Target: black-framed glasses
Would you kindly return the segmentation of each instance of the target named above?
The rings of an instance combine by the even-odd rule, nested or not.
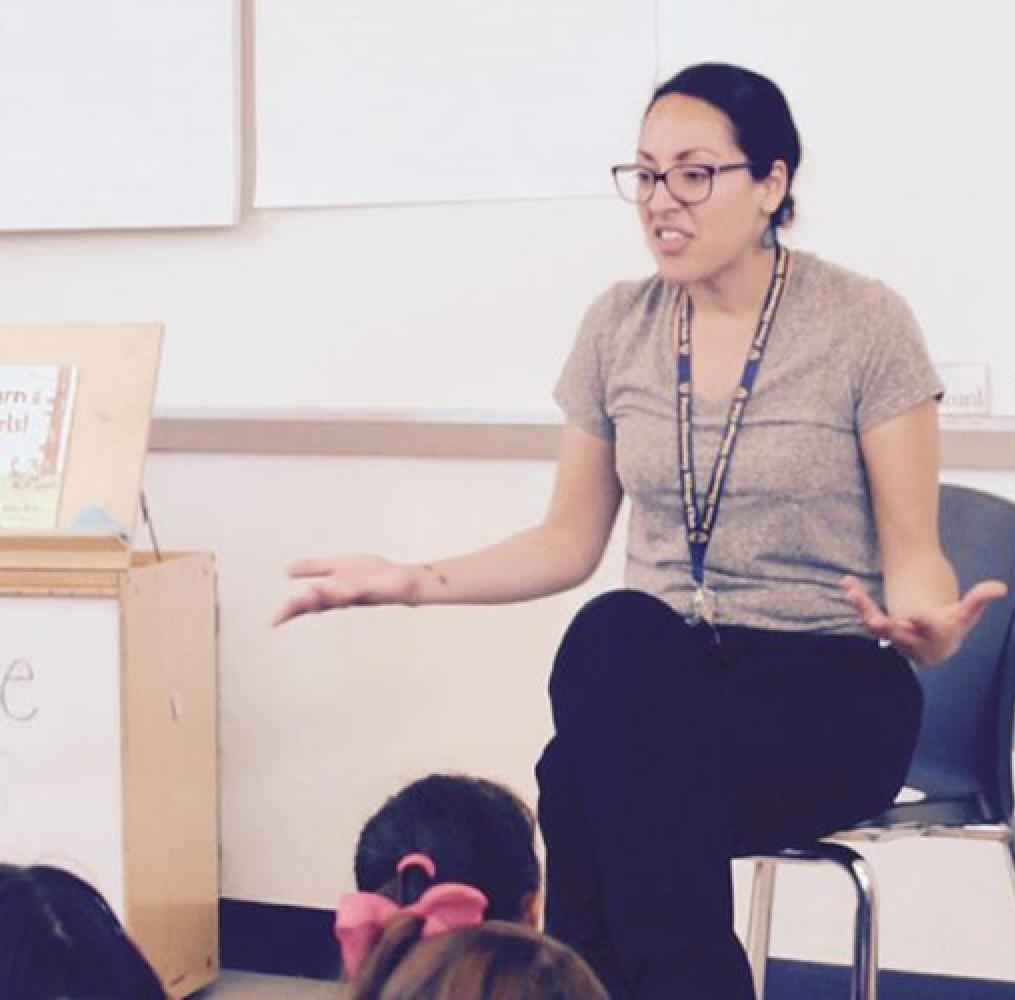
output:
[[[752,167],[751,162],[745,162],[721,165],[705,164],[679,164],[659,173],[646,166],[637,164],[613,166],[611,170],[618,194],[626,201],[638,204],[645,204],[652,198],[658,182],[662,181],[670,195],[685,206],[693,206],[707,201],[713,192],[716,176],[724,172]]]

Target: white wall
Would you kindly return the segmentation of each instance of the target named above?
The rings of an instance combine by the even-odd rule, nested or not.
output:
[[[611,198],[336,210],[252,211],[236,229],[134,233],[0,234],[0,297],[3,320],[161,320],[167,327],[157,406],[162,410],[223,408],[272,411],[365,406],[514,408],[552,406],[549,389],[588,302],[612,281],[652,273],[631,208]],[[469,372],[483,372],[481,380],[460,377]]]
[[[352,843],[367,812],[411,775],[446,766],[503,778],[534,802],[532,767],[550,731],[544,686],[555,645],[580,598],[576,595],[506,608],[365,609],[301,620],[277,630],[267,624],[290,588],[282,577],[285,565],[299,555],[336,551],[380,551],[413,560],[468,549],[534,522],[541,516],[553,473],[549,463],[406,461],[374,459],[220,458],[160,455],[149,461],[148,494],[162,541],[216,552],[220,573],[223,893],[242,898],[326,906],[349,884]]]

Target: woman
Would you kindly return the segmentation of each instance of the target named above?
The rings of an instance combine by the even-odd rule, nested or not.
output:
[[[792,184],[801,147],[785,98],[770,80],[737,67],[711,64],[688,68],[657,89],[642,120],[636,162],[613,169],[619,192],[636,206],[659,273],[645,281],[614,286],[590,308],[556,390],[565,415],[554,494],[544,523],[486,550],[424,566],[397,565],[370,555],[308,561],[292,572],[315,580],[278,617],[361,603],[486,603],[527,599],[563,590],[587,579],[603,554],[623,492],[631,499],[625,590],[595,599],[577,615],[559,649],[550,685],[556,732],[539,765],[541,823],[547,846],[547,928],[587,957],[614,998],[751,998],[747,961],[732,931],[730,857],[800,842],[877,812],[891,802],[906,773],[920,719],[920,691],[907,660],[926,665],[950,657],[1003,584],[982,582],[961,599],[937,535],[937,380],[906,304],[883,285],[779,244],[776,234],[793,216]]]

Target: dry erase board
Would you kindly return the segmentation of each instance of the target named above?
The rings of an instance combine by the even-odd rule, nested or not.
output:
[[[75,0],[8,0],[0,5],[0,135],[4,136],[0,165],[0,229],[12,230],[217,225],[232,223],[237,218],[239,182],[238,0],[108,0],[88,4]]]
[[[609,164],[628,152],[655,72],[655,0],[517,0],[509,4],[454,0],[342,0],[261,0],[256,4],[258,170],[256,204],[267,206],[429,202],[602,195],[610,193]]]

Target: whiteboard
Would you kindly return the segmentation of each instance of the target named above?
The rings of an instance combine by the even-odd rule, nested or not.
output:
[[[121,918],[124,914],[124,860],[122,851],[119,606],[115,599],[0,597],[0,861],[22,864],[46,863],[66,867],[98,888]]]
[[[960,5],[944,0],[862,0],[832,7],[803,0],[726,0],[712,5],[660,0],[660,72],[664,78],[690,63],[715,60],[738,63],[771,76],[786,93],[802,136],[804,156],[797,187],[798,220],[787,232],[787,241],[889,283],[904,295],[918,317],[935,361],[991,364],[995,404],[1010,408],[1015,397],[1015,338],[1010,333],[1011,234],[1015,229],[1015,120],[1010,104],[1015,92],[1015,64],[1010,51],[1015,32],[1015,5],[991,0],[970,0]]]
[[[74,229],[222,225],[237,221],[239,200],[239,0],[105,0],[101,3],[83,3],[78,0],[8,0],[0,6],[0,135],[4,136],[0,168],[0,230]]]
[[[478,3],[473,0],[259,0],[256,6],[257,72],[257,179],[255,205],[282,206],[451,201],[603,195],[612,192],[608,166],[630,155],[640,113],[649,96],[655,73],[655,1],[647,0],[515,0],[511,3]]]

